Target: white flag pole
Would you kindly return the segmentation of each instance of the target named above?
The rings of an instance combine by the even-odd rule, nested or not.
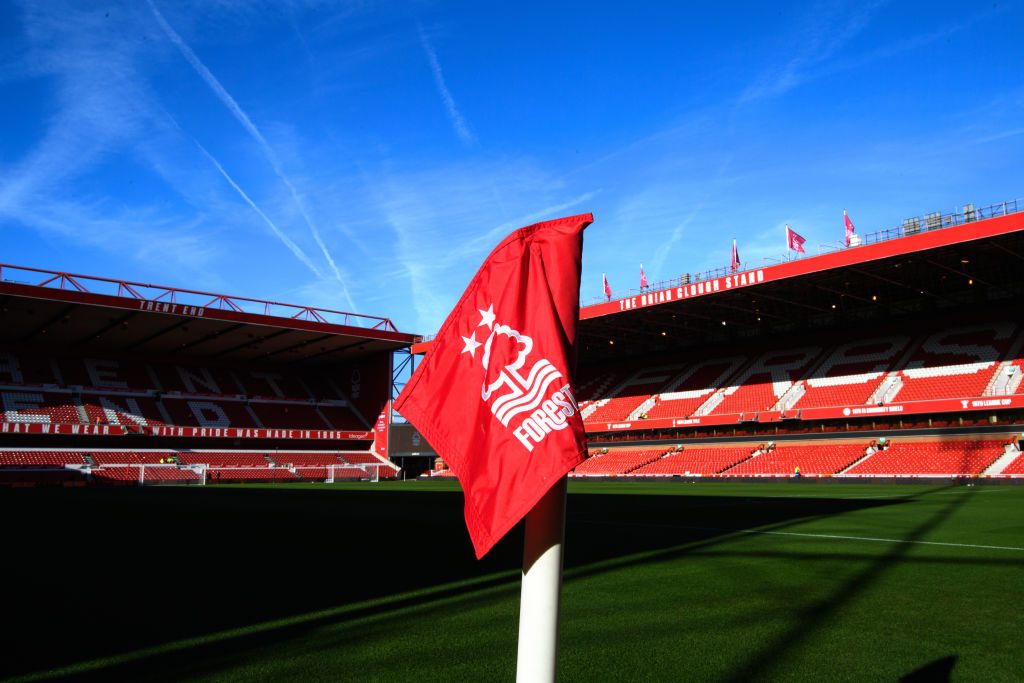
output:
[[[554,683],[557,677],[560,603],[564,538],[567,476],[563,476],[527,515],[525,532],[517,668],[517,683]]]

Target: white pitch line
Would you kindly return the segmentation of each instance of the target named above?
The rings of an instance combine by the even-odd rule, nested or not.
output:
[[[840,535],[769,531],[747,529],[738,531],[738,533],[772,535],[818,538],[875,542],[932,545],[937,546],[1020,551],[1024,551],[1024,547],[1018,547],[941,542],[864,537]]]

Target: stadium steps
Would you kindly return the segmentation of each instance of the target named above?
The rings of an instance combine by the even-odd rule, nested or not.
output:
[[[770,410],[784,412],[790,410],[802,397],[806,392],[807,388],[804,380],[799,380],[790,387]]]
[[[650,410],[656,403],[656,396],[651,396],[642,403],[627,416],[626,420],[635,420],[639,419],[640,415],[644,414]]]
[[[85,461],[88,466],[93,467],[99,467],[92,455],[84,451],[81,455]]]
[[[700,405],[694,413],[694,416],[705,416],[709,414],[725,400],[724,392],[727,387],[723,387],[713,393],[705,402]]]
[[[806,380],[815,377],[817,372],[829,361],[832,355],[832,349],[826,347],[802,377],[793,382],[791,386],[778,400],[775,405],[771,406],[770,410],[777,411],[785,413],[796,405],[806,392],[807,388]]]
[[[890,370],[881,381],[876,389],[869,398],[867,405],[879,405],[890,402],[897,396],[904,383],[900,373],[911,360],[930,335],[928,332],[919,336],[906,346],[903,353],[892,366]]]
[[[867,405],[880,405],[897,394],[902,387],[903,383],[902,379],[898,371],[891,371],[885,375],[877,387],[872,393],[867,401]]]
[[[1002,361],[999,365],[982,394],[983,396],[1002,395],[1011,395],[1015,393],[1021,384],[1022,372],[1015,361],[1021,357],[1021,352],[1024,347],[1024,333],[1020,333],[1012,343]]]
[[[608,397],[594,402],[584,407],[581,411],[581,415],[584,420],[588,419],[601,407],[607,404],[610,400]]]
[[[1008,448],[1002,455],[986,468],[982,471],[981,475],[997,475],[1002,473],[1004,469],[1020,456],[1021,453],[1015,448]]]
[[[843,474],[850,470],[861,463],[874,455],[876,451],[869,454],[866,454],[857,459],[844,468],[835,474]]]
[[[82,424],[89,424],[90,420],[85,408],[82,403],[81,396],[77,395],[74,400],[74,407],[79,419]]]
[[[736,370],[725,384],[709,396],[707,400],[696,409],[693,414],[694,417],[706,416],[713,412],[726,398],[726,391],[730,389],[738,389],[739,387],[728,382],[735,378],[742,377],[747,371],[751,367],[760,360],[761,355],[759,354],[754,356]]]

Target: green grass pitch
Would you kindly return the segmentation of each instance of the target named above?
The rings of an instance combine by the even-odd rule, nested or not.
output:
[[[462,495],[453,482],[42,490],[0,490],[4,526],[2,679],[269,681],[317,680],[424,681],[514,680],[521,531],[516,530],[482,561],[475,562],[462,519]],[[1024,487],[774,483],[570,483],[560,667],[561,680],[856,681],[897,680],[909,674],[958,680],[1015,681],[1024,668]]]

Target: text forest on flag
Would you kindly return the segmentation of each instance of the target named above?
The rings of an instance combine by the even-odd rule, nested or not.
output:
[[[576,357],[575,346],[578,316],[583,230],[594,218],[586,214],[539,223],[516,231],[504,239],[487,258],[438,333],[429,352],[393,406],[421,432],[455,473],[464,491],[466,523],[478,558],[487,553],[542,497],[561,478],[586,457],[585,435],[572,383]]]

